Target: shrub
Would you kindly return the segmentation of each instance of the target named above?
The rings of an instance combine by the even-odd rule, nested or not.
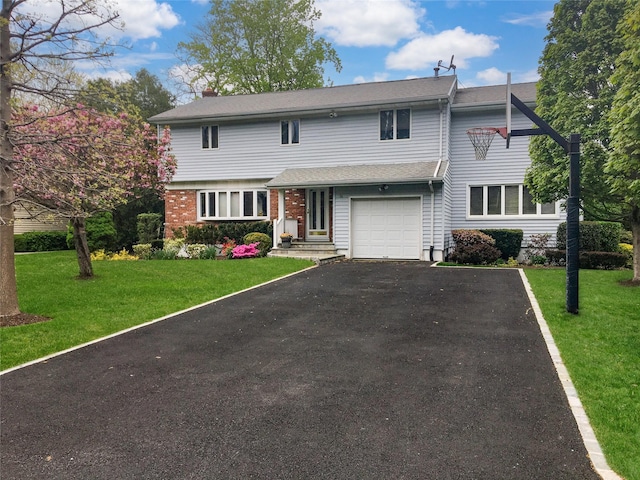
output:
[[[217,247],[207,247],[206,249],[201,252],[199,258],[203,260],[215,260],[217,256],[219,251]]]
[[[197,259],[201,258],[201,254],[207,249],[207,245],[201,244],[189,244],[187,245],[186,246],[186,251],[189,257],[193,259]]]
[[[150,244],[152,250],[160,250],[164,248],[164,239],[153,239]]]
[[[179,249],[166,249],[168,250],[161,249],[158,250],[152,250],[150,256],[150,260],[176,260]]]
[[[511,257],[517,258],[520,252],[523,238],[523,231],[519,229],[480,229],[479,231],[488,235],[495,240],[495,246],[501,253],[501,258],[506,261]]]
[[[138,260],[138,256],[132,255],[124,248],[119,251],[109,256],[108,260],[115,261],[125,261]]]
[[[579,223],[579,250],[586,251],[613,252],[617,252],[622,230],[622,224],[615,222],[602,222],[584,221]],[[558,227],[557,232],[557,248],[562,250],[566,248],[566,222],[562,222]]]
[[[152,250],[152,246],[149,242],[145,244],[137,244],[132,246],[134,254],[139,258],[146,260],[150,259]]]
[[[14,236],[14,251],[19,252],[55,251],[68,249],[67,242],[66,243],[67,233],[64,231],[35,231],[33,232],[27,232]]]
[[[457,263],[474,264],[489,264],[494,262],[500,257],[501,253],[495,246],[495,240],[489,236],[477,230],[461,230],[452,230],[452,235],[455,242],[455,249],[451,255],[451,259]]]
[[[259,256],[265,257],[271,248],[272,246],[272,238],[268,235],[263,233],[257,232],[253,232],[244,236],[243,240],[244,244],[258,243]]]
[[[111,212],[102,212],[86,219],[86,229],[87,241],[89,249],[92,252],[102,249],[107,250],[114,250],[117,236],[117,234]],[[70,224],[67,235],[67,244],[70,249],[75,249],[73,237],[73,228]]]
[[[620,243],[628,244],[632,245],[633,243],[633,234],[632,232],[627,230],[623,230],[621,233],[620,239]]]
[[[232,239],[238,244],[242,243],[245,236],[250,233],[263,233],[270,237],[272,236],[273,227],[271,222],[260,221],[258,222],[227,222],[216,224],[209,224],[198,226],[188,226],[183,229],[173,229],[174,237],[184,237],[188,243],[201,243],[210,245],[224,243],[225,238]]]
[[[543,234],[532,234],[529,239],[525,253],[525,258],[531,263],[537,265],[542,265],[547,262],[546,253],[548,244],[551,236],[548,232]]]
[[[622,268],[626,265],[627,259],[625,253],[615,252],[589,252],[583,251],[579,253],[579,268],[584,269],[613,269]],[[552,264],[561,266],[566,264],[566,250],[553,249],[547,250],[546,254]]]
[[[620,243],[619,246],[619,251],[627,256],[627,261],[626,266],[628,267],[632,267],[633,257],[633,246],[630,244],[624,243]]]
[[[161,235],[163,219],[161,214],[157,213],[143,213],[137,215],[136,229],[139,243],[150,243],[154,240],[160,238]]]
[[[237,245],[234,239],[225,238],[221,248],[222,255],[226,256],[227,258],[231,259],[233,254],[233,250]]]
[[[260,253],[258,248],[259,243],[255,243],[238,245],[232,249],[232,258],[248,258],[257,257]]]
[[[163,250],[168,251],[174,251],[177,253],[183,247],[185,243],[185,239],[183,238],[174,238],[172,239],[164,239],[163,244]]]

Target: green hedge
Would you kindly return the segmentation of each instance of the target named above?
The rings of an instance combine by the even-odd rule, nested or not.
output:
[[[14,248],[15,252],[30,252],[67,250],[66,235],[67,235],[65,231],[35,231],[33,232],[27,232],[20,234],[14,236]]]
[[[271,222],[258,221],[260,222],[227,222],[216,224],[208,224],[201,226],[188,226],[182,229],[173,229],[174,236],[185,239],[187,243],[200,243],[210,245],[223,243],[225,238],[233,239],[237,244],[242,244],[245,236],[250,233],[263,233],[272,238],[273,227]]]
[[[113,251],[117,250],[117,233],[111,212],[100,212],[86,219],[85,226],[89,250],[92,252],[102,249],[106,251]],[[73,227],[70,224],[67,234],[67,244],[70,249],[74,249]]]
[[[613,252],[583,251],[579,253],[579,268],[584,269],[619,269],[625,267],[627,262],[627,256],[623,253]],[[548,249],[545,254],[550,263],[556,265],[566,265],[566,251],[557,249]]]
[[[523,238],[523,231],[519,229],[479,229],[479,231],[488,235],[495,240],[495,247],[501,251],[501,258],[507,261],[510,257],[516,259],[519,255]]]
[[[584,221],[579,223],[579,250],[583,251],[598,252],[617,252],[619,249],[620,238],[622,233],[622,224],[615,222],[606,222]],[[557,247],[560,251],[566,249],[566,222],[562,222],[557,229]]]

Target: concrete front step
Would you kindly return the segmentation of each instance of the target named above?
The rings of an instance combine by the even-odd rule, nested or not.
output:
[[[344,255],[338,254],[333,243],[321,243],[293,242],[290,248],[282,248],[280,247],[274,248],[269,252],[268,256],[273,257],[292,257],[311,260],[321,264],[343,259]]]

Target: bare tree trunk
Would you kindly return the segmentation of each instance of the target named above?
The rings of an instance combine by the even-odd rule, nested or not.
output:
[[[631,224],[633,239],[633,282],[640,283],[640,206],[635,206],[632,211],[631,220]]]
[[[13,160],[13,151],[9,139],[9,125],[11,118],[10,98],[11,94],[11,81],[8,75],[10,48],[10,33],[8,20],[10,3],[8,0],[3,0],[0,18],[0,64],[6,67],[1,69],[0,74],[0,316],[8,316],[18,314],[19,310],[15,272],[14,239],[14,208],[13,203],[15,196],[13,185],[13,174],[10,167]]]
[[[90,254],[88,245],[85,224],[85,218],[79,217],[71,218],[71,222],[73,227],[73,235],[75,248],[77,256],[80,273],[79,274],[79,278],[84,279],[93,278],[93,273]]]

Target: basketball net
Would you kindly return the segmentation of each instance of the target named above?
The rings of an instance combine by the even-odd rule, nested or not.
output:
[[[501,133],[499,128],[491,127],[478,127],[467,130],[467,134],[474,147],[476,160],[485,160],[487,155],[488,150],[496,133]]]

